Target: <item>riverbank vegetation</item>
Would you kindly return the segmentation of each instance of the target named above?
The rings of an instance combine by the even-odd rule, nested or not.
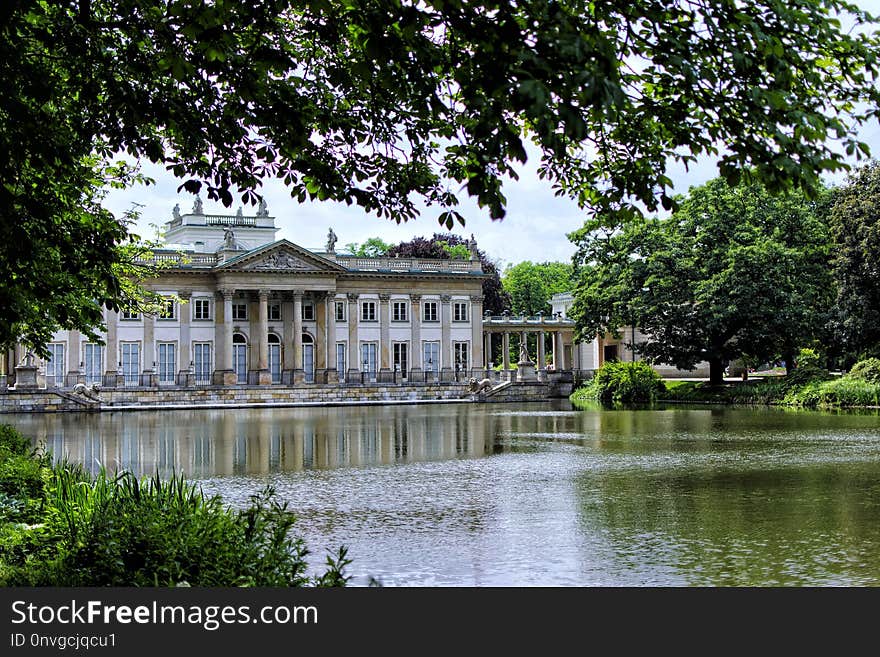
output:
[[[275,496],[270,487],[251,497],[248,507],[238,510],[226,507],[218,496],[205,496],[197,485],[176,476],[164,481],[158,477],[140,480],[126,472],[112,476],[103,470],[95,478],[80,467],[65,462],[53,464],[49,455],[32,448],[30,441],[10,426],[0,426],[0,586],[344,586],[347,580],[344,569],[349,562],[344,548],[327,560],[324,573],[309,576],[305,543],[291,534],[296,517]]]

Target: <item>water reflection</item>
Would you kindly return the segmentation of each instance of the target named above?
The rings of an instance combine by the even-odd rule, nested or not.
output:
[[[793,413],[774,409],[696,408],[673,407],[644,410],[574,410],[568,403],[515,405],[458,405],[14,416],[6,417],[54,451],[96,469],[99,463],[143,473],[183,471],[234,505],[245,504],[251,495],[269,482],[299,515],[298,530],[316,555],[342,544],[350,546],[356,585],[375,577],[391,585],[715,585],[880,584],[880,416],[876,414]]]
[[[96,472],[102,465],[110,470],[127,469],[140,475],[158,472],[163,476],[180,471],[194,478],[234,475],[260,475],[269,473],[365,466],[483,456],[491,452],[491,443],[485,440],[495,432],[491,416],[469,412],[472,407],[463,405],[432,408],[422,406],[377,409],[343,408],[210,410],[187,412],[155,412],[13,416],[15,424],[58,457],[64,457]]]

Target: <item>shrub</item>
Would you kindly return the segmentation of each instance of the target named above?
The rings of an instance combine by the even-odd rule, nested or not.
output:
[[[594,399],[604,403],[641,403],[653,401],[659,393],[664,391],[665,387],[661,378],[648,363],[641,361],[628,363],[617,361],[611,361],[603,364],[596,373],[589,387],[592,391]]]
[[[785,402],[790,404],[811,407],[840,407],[873,406],[880,404],[880,384],[876,384],[846,376],[839,379],[811,383],[798,389],[793,389],[785,396]]]
[[[344,586],[348,578],[343,571],[349,562],[344,547],[327,559],[324,573],[311,577],[306,574],[308,552],[302,540],[290,535],[295,519],[285,506],[277,502],[271,487],[252,497],[244,510],[225,508],[219,496],[206,497],[197,486],[180,478],[139,480],[128,472],[111,478],[103,471],[94,479],[79,466],[61,462],[52,467],[48,457],[33,450],[29,440],[10,427],[0,427],[0,586],[171,586],[185,582],[194,586]]]
[[[849,377],[866,381],[880,385],[880,359],[876,358],[869,358],[858,362],[854,365],[849,373]]]
[[[328,571],[312,579],[305,573],[307,550],[302,540],[289,535],[296,518],[277,502],[270,487],[251,498],[249,507],[238,511],[223,507],[220,497],[205,497],[196,486],[176,476],[165,482],[157,476],[141,482],[128,472],[111,479],[104,471],[90,482],[74,469],[60,468],[51,484],[48,497],[49,507],[45,525],[37,535],[28,559],[5,572],[6,585],[45,586],[172,586],[185,582],[193,586],[337,586],[346,584],[343,568],[349,563],[343,548],[335,558],[328,559]]]

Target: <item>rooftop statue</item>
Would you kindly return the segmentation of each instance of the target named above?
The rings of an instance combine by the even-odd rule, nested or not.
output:
[[[335,253],[335,244],[338,239],[331,226],[328,233],[327,240],[326,249],[328,253]]]
[[[268,212],[267,205],[265,199],[261,199],[259,203],[256,215],[260,217],[264,217],[268,216]]]
[[[194,206],[193,204],[192,214],[197,215],[203,215],[203,205],[201,200],[198,194],[195,199]]]
[[[236,213],[236,219],[242,219],[243,217],[243,211],[242,206],[239,206]]]
[[[176,220],[180,220],[181,219],[180,208],[179,203],[176,203],[172,211],[173,218]]]
[[[228,226],[224,226],[224,240],[223,247],[224,249],[233,250],[236,248],[235,243],[235,239],[233,230]]]

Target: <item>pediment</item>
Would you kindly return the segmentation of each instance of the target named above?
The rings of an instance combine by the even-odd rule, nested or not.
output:
[[[286,270],[313,271],[317,269],[314,265],[290,253],[283,251],[278,251],[264,256],[240,267],[245,270]]]
[[[264,246],[235,257],[221,264],[219,268],[249,271],[272,272],[333,272],[344,271],[343,267],[332,261],[317,255],[285,240],[281,240],[272,244]]]

